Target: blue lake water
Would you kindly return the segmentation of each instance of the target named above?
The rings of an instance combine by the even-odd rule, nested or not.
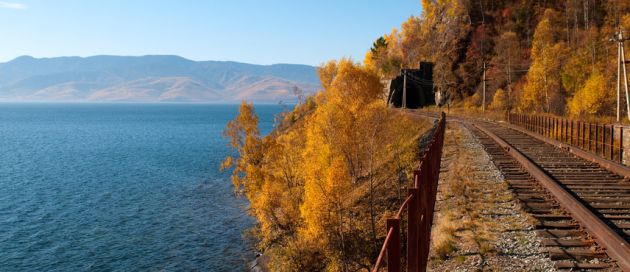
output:
[[[140,104],[0,104],[0,271],[240,271],[254,256],[241,234],[255,222],[245,214],[246,201],[234,196],[229,174],[218,171],[221,160],[230,152],[221,134],[227,122],[237,114],[238,105]],[[284,108],[278,105],[256,106],[263,134],[269,132],[273,125],[273,116]]]

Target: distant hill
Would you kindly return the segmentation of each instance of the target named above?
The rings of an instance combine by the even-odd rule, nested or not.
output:
[[[313,93],[321,87],[314,66],[287,64],[259,65],[221,61],[193,61],[178,56],[152,55],[139,57],[111,56],[39,58],[23,56],[6,63],[0,63],[0,100],[22,101],[93,101],[182,102],[226,102],[244,100],[263,102],[292,101],[296,100],[293,90],[296,86],[308,94]]]

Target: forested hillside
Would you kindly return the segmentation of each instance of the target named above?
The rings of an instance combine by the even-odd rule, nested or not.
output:
[[[252,104],[242,103],[238,118],[228,123],[225,133],[239,157],[227,157],[222,167],[233,169],[232,181],[238,194],[246,196],[250,203],[249,211],[259,223],[252,231],[260,249],[270,261],[269,267],[274,271],[351,271],[370,269],[380,249],[384,233],[385,219],[395,210],[410,182],[412,165],[417,164],[418,138],[428,126],[428,122],[414,121],[402,113],[386,107],[379,77],[375,72],[348,59],[330,62],[320,67],[319,74],[324,90],[299,104],[293,111],[280,117],[274,131],[268,136],[261,136],[257,127],[258,121]]]
[[[412,16],[398,28],[375,41],[363,63],[375,69],[385,78],[395,76],[401,68],[416,68],[420,60],[435,62],[434,80],[438,91],[444,92],[453,102],[468,107],[481,107],[482,70],[486,67],[488,107],[498,110],[512,109],[525,112],[539,112],[577,116],[613,114],[616,94],[617,72],[617,44],[610,40],[620,27],[630,31],[630,0],[607,0],[601,1],[585,0],[547,1],[522,0],[508,1],[478,0],[436,1],[422,0],[423,12],[417,16]]]

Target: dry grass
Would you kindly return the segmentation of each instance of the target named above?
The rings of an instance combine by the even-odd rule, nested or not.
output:
[[[450,126],[448,133],[445,154],[451,158],[447,166],[448,170],[447,176],[443,177],[440,189],[443,197],[441,210],[444,211],[438,217],[434,226],[435,231],[432,240],[433,257],[439,260],[443,260],[452,257],[456,258],[460,256],[452,256],[455,251],[459,249],[482,256],[493,252],[492,243],[494,239],[491,231],[496,227],[493,222],[482,216],[483,211],[489,209],[497,201],[505,201],[507,196],[488,193],[484,187],[484,183],[478,180],[479,167],[473,163],[478,154],[474,154],[470,149],[462,145],[465,141],[462,128]]]
[[[450,254],[456,250],[456,238],[455,234],[457,227],[452,215],[446,213],[446,215],[439,217],[435,225],[435,230],[431,233],[433,233],[432,238],[433,247],[438,258],[443,260],[447,258],[449,254]]]

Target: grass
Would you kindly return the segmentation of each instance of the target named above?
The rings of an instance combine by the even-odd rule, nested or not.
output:
[[[433,232],[432,239],[433,245],[437,258],[443,260],[447,258],[451,253],[457,250],[456,243],[456,237],[455,235],[456,227],[455,223],[450,215],[439,217],[436,223],[437,228]]]
[[[440,185],[443,199],[440,209],[441,213],[434,226],[434,234],[432,238],[432,247],[434,259],[439,262],[451,260],[456,263],[464,263],[467,259],[467,255],[471,253],[477,254],[483,258],[488,254],[496,252],[493,246],[495,239],[493,232],[498,228],[497,223],[485,215],[486,211],[491,210],[496,203],[504,203],[511,200],[511,194],[498,194],[494,191],[500,190],[496,188],[489,189],[488,176],[484,174],[484,166],[470,162],[478,161],[479,154],[464,144],[470,140],[464,129],[451,124],[447,129],[447,141],[445,145],[445,155],[451,159],[448,167],[448,172],[444,175]],[[492,186],[497,186],[493,182]]]

